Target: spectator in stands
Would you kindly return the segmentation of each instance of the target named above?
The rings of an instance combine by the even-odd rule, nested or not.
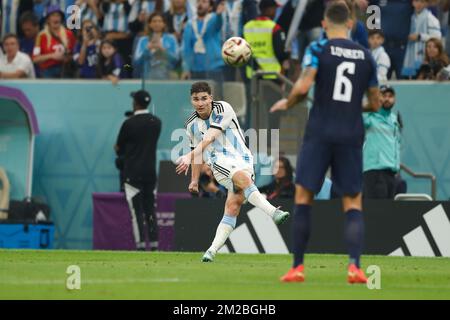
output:
[[[39,20],[37,16],[31,11],[27,11],[22,14],[20,18],[20,24],[21,34],[23,35],[20,39],[20,51],[21,51],[27,54],[32,58],[34,46],[38,35],[40,30]],[[34,63],[34,68],[36,77],[40,77],[40,73],[38,65]]]
[[[273,170],[274,174],[274,178],[273,182],[260,188],[259,187],[260,192],[266,194],[268,200],[280,198],[293,198],[295,194],[295,185],[293,181],[293,169],[288,159],[284,157],[281,157],[275,162]]]
[[[125,64],[130,64],[131,60],[133,40],[129,32],[128,19],[131,8],[131,6],[127,0],[105,0],[101,3],[104,14],[103,25],[104,39],[116,42],[118,51],[125,60]]]
[[[64,14],[58,7],[53,6],[49,8],[45,21],[44,30],[38,34],[33,51],[33,62],[39,65],[42,78],[60,78],[66,73],[64,67],[70,62],[72,62],[72,52],[74,48],[76,40],[72,32],[63,26]]]
[[[221,54],[222,41],[221,40],[221,30],[223,22],[221,13],[224,11],[224,3],[220,2],[215,12],[211,12],[214,5],[214,0],[197,0],[197,16],[193,18],[188,22],[184,31],[183,40],[183,79],[210,79],[219,83],[217,97],[221,97],[221,87],[224,77],[223,78],[224,63]]]
[[[444,46],[446,50],[447,55],[450,56],[450,0],[442,0],[441,3],[442,12],[447,15],[447,25],[445,26],[447,31],[446,34],[445,40],[444,41],[445,45]]]
[[[177,39],[180,45],[183,37],[183,32],[186,24],[188,20],[187,11],[187,7],[186,0],[171,0],[169,10],[164,13],[165,21],[167,22],[168,32],[174,35]]]
[[[358,1],[354,0],[331,0],[334,1],[338,1],[345,2],[349,8],[351,17],[354,23],[353,28],[351,32],[351,39],[366,48],[369,48],[368,37],[368,33],[365,26],[362,22],[358,20],[357,14],[358,8]]]
[[[388,79],[391,79],[394,71],[397,79],[400,79],[401,75],[408,37],[410,29],[411,15],[413,12],[413,8],[410,0],[371,0],[368,4],[379,6],[380,10],[381,30],[382,28],[385,38],[384,47],[391,61],[391,67],[388,73]]]
[[[82,23],[82,30],[80,40],[77,44],[75,50],[74,56],[74,60],[77,64],[79,69],[78,76],[81,78],[89,79],[93,79],[97,78],[97,73],[98,55],[101,41],[99,40],[100,35],[97,27],[92,20],[84,20]]]
[[[163,0],[137,0],[132,3],[130,12],[128,17],[129,27],[130,31],[134,34],[141,37],[144,33],[146,25],[148,18],[153,12],[157,12],[162,13],[163,4]]]
[[[252,47],[253,51],[253,57],[252,61],[247,67],[246,74],[248,79],[251,79],[255,70],[260,70],[270,72],[281,72],[283,63],[290,57],[285,51],[285,33],[277,23],[273,21],[278,5],[275,0],[261,0],[259,7],[261,15],[245,24],[244,29],[244,37]],[[265,76],[266,79],[275,79],[275,76]]]
[[[379,82],[383,81],[387,81],[387,75],[391,64],[390,59],[385,50],[383,46],[384,38],[383,32],[379,29],[374,29],[369,31],[369,43],[372,55],[377,65],[377,76]]]
[[[0,38],[3,38],[6,34],[10,34],[10,33],[19,35],[21,37],[22,35],[21,30],[19,25],[20,19],[19,19],[24,12],[33,10],[33,0],[0,0]]]
[[[430,38],[426,43],[425,58],[423,63],[419,69],[417,79],[422,80],[438,80],[438,75],[441,71],[443,69],[449,65],[449,59],[447,55],[444,50],[441,40],[434,38]]]
[[[3,39],[3,45],[4,55],[0,57],[0,79],[17,79],[24,78],[35,79],[35,73],[33,64],[29,56],[25,53],[19,51],[19,41],[18,37],[14,34],[7,34]]]
[[[54,7],[56,7],[63,12],[66,13],[68,8],[76,3],[76,0],[33,0],[34,4],[33,9],[34,13],[41,19],[45,18],[48,14],[49,10],[53,10]]]
[[[33,53],[33,49],[36,41],[37,36],[40,30],[39,21],[37,16],[31,11],[26,11],[20,18],[20,27],[23,35],[20,39],[20,48],[22,52],[27,53],[31,57]]]
[[[138,42],[134,56],[134,66],[140,68],[141,73],[148,79],[157,80],[166,80],[170,78],[176,78],[174,71],[179,58],[179,52],[178,43],[174,35],[165,32],[166,26],[163,15],[161,13],[155,12],[149,16],[146,27],[146,32],[147,36],[141,37]]]
[[[255,0],[228,0],[224,1],[225,7],[222,16],[223,21],[222,32],[222,42],[224,42],[231,37],[236,36],[243,37],[243,27],[247,22],[256,18],[258,14],[257,4]],[[240,70],[230,66],[225,66],[225,81],[236,81],[236,71]],[[242,75],[245,76],[245,68],[242,68]]]
[[[113,85],[116,85],[121,77],[123,76],[123,61],[120,55],[114,42],[110,40],[103,40],[100,46],[99,56],[98,61],[98,76],[102,79],[107,79],[111,81]]]
[[[363,117],[365,129],[365,140],[363,148],[363,197],[371,199],[393,199],[395,194],[396,184],[396,180],[395,175],[400,171],[400,152],[401,130],[403,125],[399,114],[392,111],[395,103],[395,92],[393,88],[387,85],[379,87],[382,94],[382,108],[377,112],[365,113]]]
[[[203,198],[227,198],[227,189],[218,183],[215,178],[210,167],[205,164],[201,167],[201,172],[199,178],[199,196]]]
[[[424,60],[425,48],[425,42],[432,37],[439,39],[441,39],[441,35],[440,24],[438,20],[427,8],[429,0],[413,0],[414,13],[411,18],[411,24],[410,33],[408,37],[408,42],[402,72],[402,76],[409,79],[417,77],[418,70]]]
[[[322,29],[321,22],[323,18],[325,10],[325,0],[318,0],[314,1],[308,1],[305,11],[300,23],[297,36],[299,49],[297,60],[302,61],[304,53],[310,42],[318,40],[322,34]],[[283,30],[289,31],[293,16],[299,0],[289,0],[283,7],[281,14],[277,21],[279,23]]]
[[[78,0],[74,3],[80,8],[81,22],[84,22],[85,20],[89,20],[96,26],[98,26],[100,21],[102,17],[102,13],[99,6],[100,0]]]

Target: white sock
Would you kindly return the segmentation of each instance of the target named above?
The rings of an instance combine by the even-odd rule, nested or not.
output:
[[[261,194],[258,190],[252,191],[248,197],[248,201],[253,205],[258,208],[262,210],[271,217],[273,217],[274,212],[278,209],[277,208],[270,204],[262,194]]]
[[[215,237],[210,248],[207,250],[212,251],[215,255],[219,249],[220,250],[225,243],[232,231],[233,231],[233,227],[228,224],[222,223],[220,223],[217,228]]]

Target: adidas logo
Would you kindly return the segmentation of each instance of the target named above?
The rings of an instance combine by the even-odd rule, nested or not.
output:
[[[450,221],[442,205],[439,205],[434,208],[423,215],[426,225],[427,226],[419,226],[402,237],[406,248],[400,247],[389,254],[391,256],[403,256],[407,255],[416,256],[434,257],[437,256],[450,257]],[[431,235],[431,240],[426,234],[426,227]],[[405,249],[410,252],[405,252]]]
[[[230,244],[236,253],[281,253],[285,254],[289,253],[288,249],[278,228],[270,217],[261,210],[262,209],[254,208],[247,212],[247,215],[250,221],[250,226],[248,226],[246,222],[238,226],[231,234],[226,244],[218,251],[222,253],[227,253],[233,251],[229,248]],[[252,231],[256,234],[256,242],[255,240]]]

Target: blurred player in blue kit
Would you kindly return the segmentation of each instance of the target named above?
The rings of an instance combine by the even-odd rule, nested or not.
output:
[[[280,280],[284,282],[301,282],[305,281],[304,266],[304,254],[306,250],[311,228],[311,210],[314,194],[319,192],[329,167],[331,167],[332,181],[342,195],[343,210],[346,216],[345,237],[350,258],[347,279],[349,283],[366,283],[367,279],[360,266],[360,262],[364,233],[361,196],[363,171],[362,162],[362,147],[364,139],[364,130],[361,111],[377,111],[380,107],[380,97],[375,63],[369,51],[348,38],[352,25],[349,9],[344,2],[330,2],[327,6],[322,24],[328,39],[312,42],[306,51],[303,61],[302,74],[295,84],[287,99],[283,99],[272,105],[271,112],[288,109],[307,97],[309,89],[315,83],[314,101],[309,117],[302,146],[297,160],[296,177],[295,212],[293,218],[293,249],[294,259],[292,267]],[[368,104],[362,107],[363,94],[367,94]]]

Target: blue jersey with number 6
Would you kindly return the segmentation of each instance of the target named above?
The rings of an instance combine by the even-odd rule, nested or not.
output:
[[[362,145],[364,137],[364,131],[362,119],[362,100],[364,95],[369,87],[377,87],[376,65],[369,51],[360,45],[348,39],[326,39],[309,44],[303,59],[303,68],[312,68],[317,69],[314,92],[314,102],[310,113],[305,135],[305,140],[312,139],[333,143],[352,145]]]

